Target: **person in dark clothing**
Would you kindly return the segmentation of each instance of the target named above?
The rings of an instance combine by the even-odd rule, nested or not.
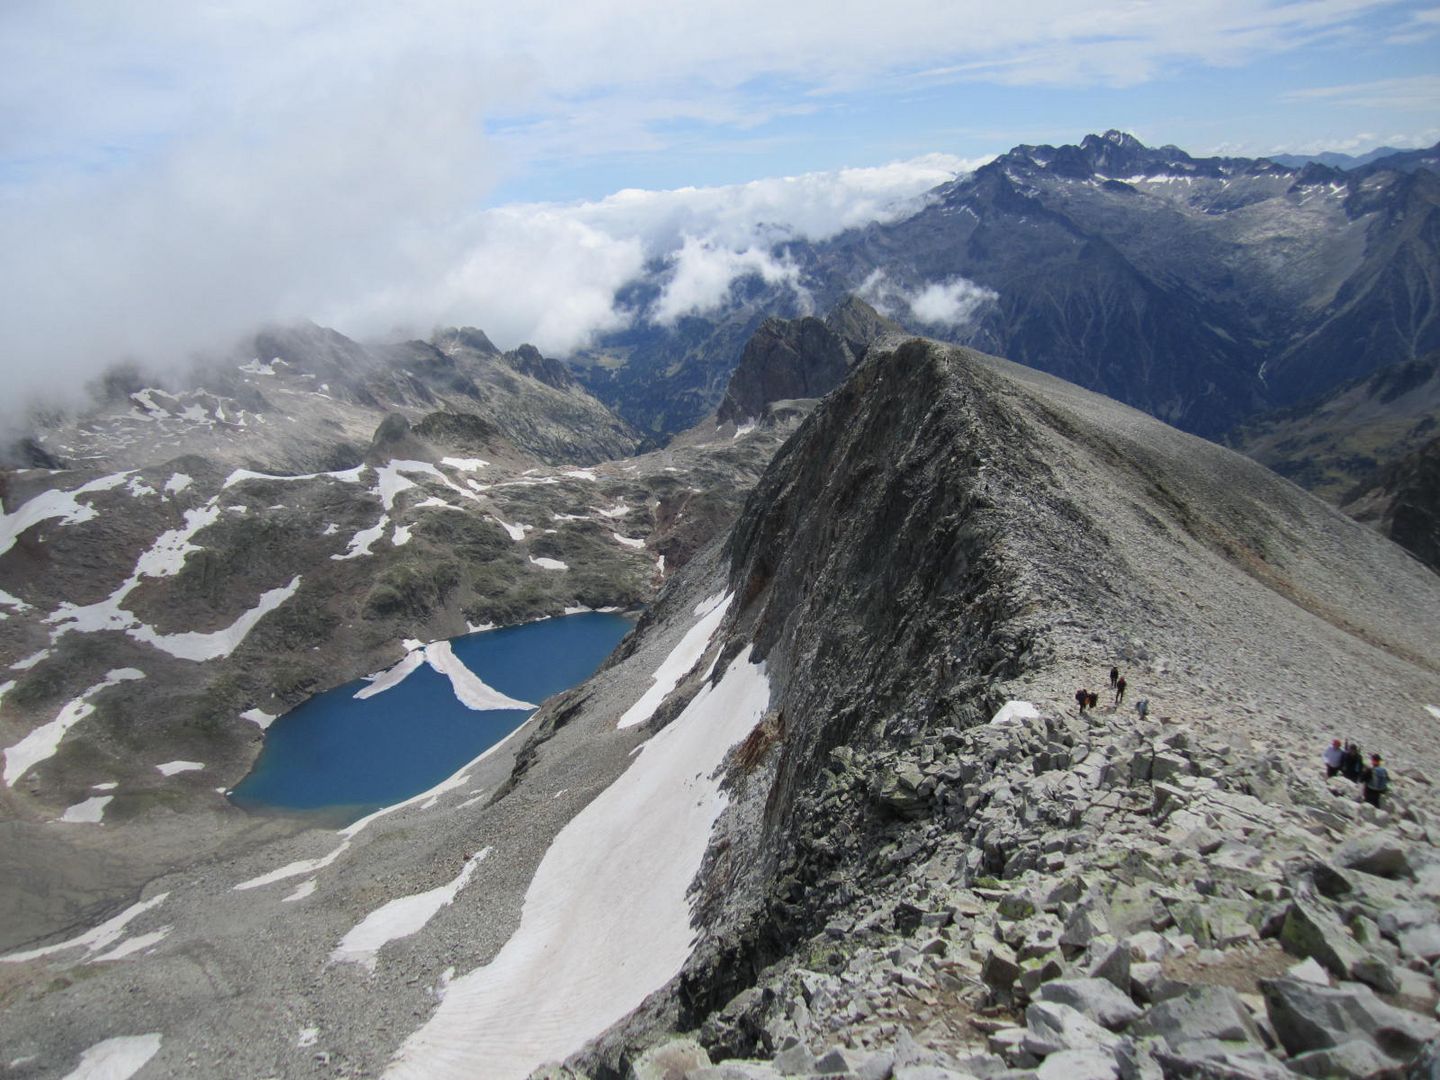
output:
[[[1088,692],[1088,705],[1091,710],[1094,710],[1098,704],[1098,694],[1095,692]]]
[[[1355,743],[1347,741],[1341,763],[1341,775],[1353,782],[1360,782],[1362,775],[1363,762],[1359,748]]]
[[[1079,706],[1080,713],[1084,714],[1089,698],[1089,692],[1083,687],[1078,689],[1075,695],[1075,699]]]
[[[1126,688],[1126,679],[1121,675],[1115,683],[1115,696],[1114,703],[1117,707],[1123,700]]]
[[[1109,675],[1109,680],[1112,691],[1115,689],[1119,676],[1119,672],[1117,667],[1112,666]]]
[[[1382,794],[1388,790],[1389,784],[1388,770],[1384,767],[1382,757],[1378,754],[1371,754],[1371,763],[1365,774],[1363,795],[1366,802],[1378,808],[1380,807]]]

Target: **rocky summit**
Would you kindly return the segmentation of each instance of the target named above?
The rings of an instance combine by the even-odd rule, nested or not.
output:
[[[1440,741],[1440,581],[1392,543],[1247,459],[1058,379],[967,350],[917,339],[870,350],[779,447],[729,532],[692,551],[600,673],[547,703],[512,737],[429,792],[341,829],[263,831],[170,861],[106,910],[13,943],[0,958],[0,1042],[13,1075],[67,1077],[84,1061],[140,1061],[144,1075],[708,1079],[817,1075],[875,1080],[1348,1076],[1431,1076],[1437,1060],[1436,963],[1440,956]],[[1385,755],[1392,783],[1374,807],[1347,778],[1327,778],[1320,751],[1338,736]],[[414,474],[439,499],[460,478],[438,465],[442,479]]]

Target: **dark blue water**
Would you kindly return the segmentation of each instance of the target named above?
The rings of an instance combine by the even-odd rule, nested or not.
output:
[[[449,679],[423,663],[397,686],[362,701],[352,695],[369,684],[362,679],[320,694],[276,720],[266,732],[264,747],[253,769],[230,794],[234,803],[251,809],[340,810],[339,817],[350,819],[425,791],[513,731],[531,714],[529,710],[473,711],[456,699]],[[534,703],[577,684],[591,675],[633,624],[623,616],[605,613],[585,613],[452,639],[453,653],[485,683],[511,697]]]

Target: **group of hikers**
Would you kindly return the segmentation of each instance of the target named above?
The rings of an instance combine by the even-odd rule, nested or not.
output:
[[[1371,753],[1368,766],[1359,746],[1353,742],[1347,741],[1343,744],[1337,737],[1324,751],[1322,756],[1327,772],[1327,779],[1339,775],[1353,782],[1361,784],[1365,801],[1376,807],[1380,807],[1382,794],[1389,789],[1389,774],[1379,753]]]
[[[1109,675],[1109,683],[1112,696],[1112,706],[1118,708],[1124,698],[1127,685],[1126,680],[1117,667],[1112,666]],[[1075,699],[1082,715],[1088,709],[1093,710],[1098,706],[1099,695],[1085,687],[1076,690]],[[1136,709],[1141,719],[1144,719],[1148,711],[1148,700],[1143,699],[1136,703]]]

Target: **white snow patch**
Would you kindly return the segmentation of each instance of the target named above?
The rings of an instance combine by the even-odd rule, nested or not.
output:
[[[175,575],[182,569],[188,553],[202,549],[189,543],[193,536],[218,520],[221,510],[214,499],[202,507],[185,511],[186,526],[162,533],[140,557],[128,585],[133,588],[132,583],[141,576],[161,578]]]
[[[319,1028],[310,1027],[312,1028],[304,1028],[299,1031],[296,1044],[297,1048],[306,1048],[314,1045],[318,1042]]]
[[[1440,719],[1440,707],[1432,705],[1426,705],[1425,708],[1435,719]]]
[[[134,904],[109,920],[67,941],[26,951],[0,956],[0,962],[24,962],[82,946],[91,953],[108,948],[122,937],[126,926],[139,916],[163,903],[169,893],[159,893],[151,899]]]
[[[184,772],[202,770],[206,767],[204,763],[184,760],[174,760],[156,766],[157,770],[167,777]]]
[[[295,594],[301,582],[301,576],[295,576],[288,585],[267,591],[261,595],[256,606],[244,613],[228,627],[212,632],[191,632],[161,635],[146,624],[126,631],[131,637],[148,643],[177,658],[195,661],[204,661],[226,657],[234,651],[258,622],[267,614]]]
[[[631,538],[622,535],[617,532],[612,532],[612,537],[621,544],[630,548],[643,549],[646,543],[644,539]]]
[[[582,515],[551,513],[551,519],[555,521],[581,521],[590,520],[590,515]]]
[[[172,495],[181,493],[193,483],[193,479],[189,475],[181,473],[174,473],[167,481],[164,486],[164,491]]]
[[[603,509],[596,508],[595,512],[608,518],[617,518],[625,516],[630,513],[630,509],[622,499],[613,506],[609,508]]]
[[[674,976],[689,955],[694,935],[688,892],[708,846],[714,823],[728,803],[717,771],[731,747],[751,731],[767,709],[770,693],[763,665],[750,665],[748,648],[730,665],[718,686],[704,688],[673,723],[650,739],[634,763],[557,834],[528,888],[519,927],[490,963],[452,982],[432,1018],[405,1042],[385,1075],[392,1080],[467,1078],[482,1070],[490,1080],[521,1080],[545,1060],[561,1059],[627,1013]],[[566,979],[555,979],[557,958],[563,958]]]
[[[436,496],[429,496],[424,500],[413,505],[412,509],[417,510],[428,508],[440,508],[459,511],[461,508],[454,505]]]
[[[359,690],[353,695],[354,699],[364,700],[397,686],[424,662],[426,653],[421,649],[411,649],[399,662],[384,671],[366,677],[371,680],[369,685]]]
[[[333,850],[328,854],[317,858],[293,862],[278,869],[245,881],[234,886],[234,890],[243,891],[261,887],[282,880],[315,872],[329,866],[350,847],[350,841],[347,837]]]
[[[112,791],[119,787],[118,782],[108,782],[98,783],[91,786],[91,791]]]
[[[377,953],[386,943],[416,934],[443,908],[451,904],[460,891],[468,884],[478,866],[490,853],[491,849],[487,847],[469,859],[458,876],[446,884],[424,892],[394,899],[372,912],[345,935],[330,955],[331,962],[349,962],[363,964],[370,972],[375,970]]]
[[[488,466],[490,462],[477,458],[442,457],[441,464],[449,466],[460,471],[474,471]]]
[[[586,613],[592,613],[595,609],[582,605],[578,606],[566,607],[563,610],[563,614],[568,616],[571,615]]]
[[[276,481],[298,481],[322,478],[327,478],[349,483],[358,483],[366,466],[360,465],[348,470],[290,475],[269,474],[243,469],[234,470],[221,486],[223,490],[243,481],[253,479]]]
[[[102,824],[104,809],[114,797],[107,795],[93,797],[68,807],[62,814],[58,821],[70,823]]]
[[[21,612],[31,609],[31,605],[1,589],[0,592],[0,604],[12,607]]]
[[[326,536],[335,535],[339,530],[338,524],[334,523],[328,523],[320,535]]]
[[[260,362],[257,358],[239,366],[239,370],[244,373],[258,375],[274,376],[276,373],[272,364]]]
[[[661,554],[657,559],[656,568],[657,573],[663,576],[665,573],[665,555]]]
[[[140,477],[137,475],[131,477],[126,485],[126,489],[132,497],[140,497],[148,495],[158,495],[158,492]]]
[[[154,931],[125,940],[107,952],[89,959],[89,963],[102,963],[117,960],[149,948],[165,938],[174,927],[166,925]]]
[[[728,609],[731,597],[728,593],[701,602],[695,610],[699,618],[652,675],[653,685],[618,719],[617,728],[626,728],[646,722],[684,676],[690,671],[703,655]]]
[[[94,519],[99,513],[88,503],[79,501],[80,495],[110,490],[123,484],[131,474],[127,471],[99,478],[89,482],[72,491],[46,490],[31,498],[12,513],[0,514],[0,555],[9,550],[20,533],[45,520],[58,519],[61,526],[77,524]]]
[[[90,715],[96,707],[88,700],[105,689],[121,682],[144,678],[144,673],[132,668],[112,669],[102,681],[91,686],[78,697],[65,705],[53,720],[35,729],[13,746],[4,750],[5,764],[3,778],[6,784],[12,785],[32,767],[55,753],[61,741],[70,728]]]
[[[268,713],[256,707],[246,710],[240,714],[240,718],[255,723],[264,731],[279,717]]]
[[[391,541],[393,546],[402,546],[410,541],[412,533],[412,526],[401,526],[397,525],[394,530]]]
[[[45,659],[50,655],[50,651],[47,647],[29,656],[10,665],[12,670],[26,670],[34,666]]]
[[[1006,702],[997,712],[991,720],[989,724],[1000,725],[1014,723],[1030,719],[1036,719],[1040,718],[1040,713],[1033,703],[1019,699]]]
[[[304,882],[300,885],[288,895],[282,899],[282,902],[294,902],[305,898],[313,894],[317,886],[317,879],[311,878]]]
[[[456,698],[468,708],[478,711],[520,709],[529,710],[538,706],[505,695],[486,684],[456,657],[448,640],[426,645],[424,652],[425,659],[435,671],[449,678]]]
[[[522,541],[526,530],[534,527],[520,524],[509,524],[498,518],[492,516],[492,519],[503,528],[512,540],[517,542]]]
[[[472,624],[467,621],[466,626],[467,630],[467,634],[471,634],[493,630],[498,628],[498,624],[492,623],[488,623]]]
[[[591,469],[578,469],[563,472],[562,476],[594,482],[598,482],[598,478]]]
[[[149,1033],[143,1035],[121,1036],[107,1039],[85,1050],[78,1065],[64,1080],[128,1080],[149,1062],[160,1049],[162,1038],[161,1033]]]
[[[567,564],[559,560],[543,557],[536,557],[532,556],[528,559],[531,563],[547,570],[557,570],[561,571],[568,570]]]
[[[732,437],[732,441],[737,440],[747,435],[755,430],[757,425],[754,423],[749,423],[737,427]]]
[[[373,554],[370,549],[373,544],[380,539],[389,523],[389,515],[382,515],[377,524],[370,528],[359,531],[351,538],[346,553],[333,554],[329,557],[335,561],[343,561]]]

